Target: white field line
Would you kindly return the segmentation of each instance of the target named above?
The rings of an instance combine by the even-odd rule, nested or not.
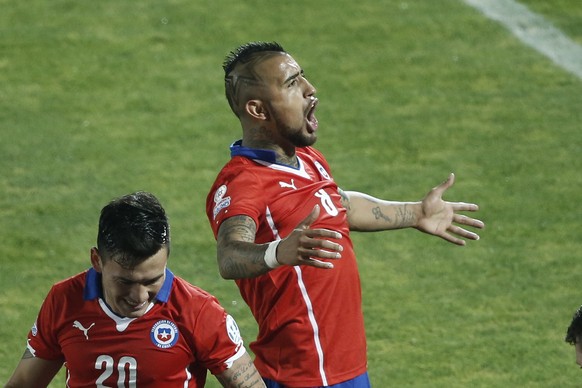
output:
[[[538,14],[531,12],[527,7],[513,0],[462,0],[467,4],[482,12],[485,16],[502,24],[524,43],[546,56],[559,66],[582,79],[582,46],[573,41]]]

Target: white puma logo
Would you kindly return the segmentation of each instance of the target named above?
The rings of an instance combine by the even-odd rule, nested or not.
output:
[[[77,328],[83,332],[87,340],[89,339],[88,334],[88,330],[92,328],[95,324],[96,323],[92,323],[88,328],[83,327],[83,325],[78,321],[74,321],[73,327]]]
[[[36,352],[34,348],[30,345],[30,341],[32,340],[28,339],[27,340],[27,347],[28,351],[32,354],[32,356],[36,357]]]
[[[295,187],[294,181],[295,180],[291,179],[291,183],[290,184],[282,181],[279,181],[281,188],[293,188],[291,189],[297,190],[296,185]]]

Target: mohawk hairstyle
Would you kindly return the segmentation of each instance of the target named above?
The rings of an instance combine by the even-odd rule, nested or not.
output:
[[[573,316],[571,323],[567,330],[567,335],[566,333],[565,341],[571,344],[571,345],[575,345],[582,334],[582,306],[580,306]]]
[[[280,44],[276,42],[264,42],[258,41],[256,42],[250,42],[242,45],[237,48],[229,53],[225,59],[223,63],[223,67],[225,74],[225,78],[230,73],[239,62],[243,62],[249,57],[253,54],[260,52],[270,51],[281,52],[285,53],[286,52]]]

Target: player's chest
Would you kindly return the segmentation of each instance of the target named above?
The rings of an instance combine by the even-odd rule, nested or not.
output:
[[[74,377],[84,378],[107,385],[106,382],[133,381],[139,377],[138,381],[150,380],[163,375],[181,374],[189,364],[193,362],[193,356],[185,340],[184,333],[180,332],[175,322],[162,316],[158,316],[130,321],[115,321],[108,317],[98,314],[86,314],[78,317],[60,330],[59,339],[69,369]]]
[[[280,174],[263,180],[263,188],[264,196],[261,201],[265,207],[264,211],[265,217],[264,221],[284,231],[287,227],[294,228],[309,214],[317,204],[320,209],[320,215],[317,220],[317,224],[324,224],[331,228],[335,223],[338,227],[344,220],[345,214],[337,186],[333,180],[308,178],[291,174]]]

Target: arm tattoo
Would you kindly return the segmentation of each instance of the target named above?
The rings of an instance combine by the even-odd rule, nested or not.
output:
[[[264,260],[264,254],[265,250],[254,243],[256,231],[256,226],[253,219],[247,216],[234,216],[224,221],[220,227],[218,234],[218,259],[221,273],[226,274],[231,278],[243,278],[254,277],[268,272],[270,269],[266,264]]]
[[[225,239],[231,241],[239,241],[254,242],[256,231],[256,226],[252,218],[245,216],[234,216],[224,221],[221,226],[219,232],[219,237],[223,237],[221,239]]]
[[[379,206],[372,208],[372,212],[376,220],[380,220],[381,219],[387,222],[388,223],[392,223],[392,219],[388,216],[384,214]]]
[[[407,204],[405,204],[401,207],[398,207],[396,211],[396,216],[397,222],[396,220],[397,227],[407,227],[411,225],[415,220],[415,216],[414,212],[410,210]]]
[[[349,212],[351,209],[351,205],[349,197],[343,189],[338,188],[338,194],[340,195],[341,199],[341,203],[344,208]]]
[[[369,201],[378,205],[372,208],[372,213],[376,221],[383,221],[395,228],[404,228],[409,226],[414,223],[415,219],[415,214],[406,203],[402,204],[396,204],[394,209],[394,213],[392,217],[386,214],[385,214],[377,200],[373,199],[368,199]]]
[[[257,370],[250,370],[253,364],[250,359],[246,364],[239,366],[236,371],[227,375],[216,376],[221,384],[225,387],[250,388],[258,386],[262,386],[263,379],[258,375]]]

